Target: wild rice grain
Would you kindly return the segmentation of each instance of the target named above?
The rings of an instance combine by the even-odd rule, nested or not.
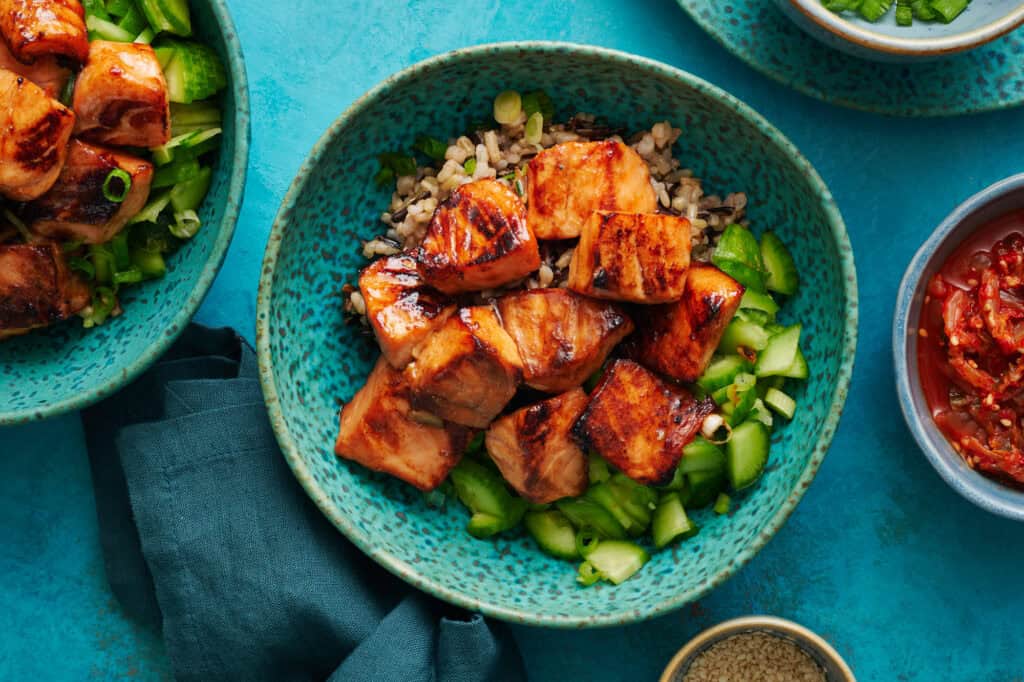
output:
[[[752,632],[733,636],[715,644],[697,657],[691,664],[683,682],[767,682],[771,681],[788,682],[826,682],[825,673],[817,663],[797,645],[784,638],[760,632]]]

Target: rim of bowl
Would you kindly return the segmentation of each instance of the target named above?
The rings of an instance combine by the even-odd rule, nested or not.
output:
[[[1002,16],[984,25],[971,30],[937,37],[902,38],[875,31],[850,21],[838,14],[829,10],[818,0],[787,0],[791,5],[817,26],[847,41],[873,51],[894,55],[913,56],[939,56],[953,54],[981,46],[998,38],[1024,24],[1024,4]]]
[[[169,322],[168,329],[175,331],[162,334],[112,378],[84,391],[38,407],[0,411],[0,426],[13,425],[49,418],[86,408],[130,383],[162,356],[185,329],[203,301],[222,265],[234,233],[244,194],[248,162],[251,131],[248,81],[241,44],[225,0],[207,0],[223,37],[235,102],[234,110],[235,147],[230,167],[230,176],[224,216],[219,225],[219,233],[197,282],[188,298]]]
[[[927,270],[933,256],[945,243],[949,236],[969,217],[989,204],[1011,192],[1024,191],[1024,172],[997,182],[976,193],[962,203],[947,216],[918,250],[908,266],[899,286],[894,317],[892,337],[896,386],[901,410],[905,421],[918,446],[932,466],[949,487],[974,504],[994,514],[1018,521],[1024,521],[1024,492],[1018,504],[1000,498],[997,493],[1012,489],[967,467],[940,431],[938,439],[930,437],[924,421],[927,417],[919,417],[913,408],[914,396],[920,392],[920,378],[910,376],[910,363],[906,347],[909,330],[917,327],[917,321],[908,319],[917,293],[924,282],[920,276]]]
[[[285,458],[308,495],[333,524],[362,551],[392,573],[421,590],[450,603],[502,620],[529,625],[565,628],[603,627],[629,624],[664,614],[703,597],[749,562],[786,521],[814,477],[833,438],[846,398],[856,350],[858,310],[857,284],[853,254],[842,217],[827,186],[810,163],[782,133],[748,105],[718,87],[687,72],[650,59],[607,48],[557,41],[526,41],[483,44],[442,53],[396,72],[358,98],[328,127],[301,166],[282,203],[269,236],[260,279],[256,315],[256,336],[259,373],[271,424]],[[519,52],[566,53],[605,60],[675,80],[733,109],[784,151],[799,166],[816,193],[837,247],[847,309],[840,366],[829,412],[806,467],[784,503],[753,540],[729,564],[703,586],[695,587],[644,608],[593,616],[538,614],[470,598],[446,587],[380,547],[336,509],[312,477],[286,425],[280,405],[270,359],[270,296],[280,245],[296,203],[338,131],[385,92],[400,83],[414,80],[442,63],[472,59],[497,51],[513,57]]]
[[[758,631],[770,634],[781,632],[801,641],[835,664],[847,682],[856,682],[853,671],[839,653],[822,637],[808,628],[790,620],[772,616],[745,616],[726,621],[700,632],[687,642],[673,657],[661,675],[660,682],[671,682],[675,674],[684,662],[696,655],[705,644],[713,640],[723,641],[733,636],[753,631]]]

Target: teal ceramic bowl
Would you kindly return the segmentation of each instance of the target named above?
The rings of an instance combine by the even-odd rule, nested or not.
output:
[[[224,0],[191,0],[192,16],[196,37],[217,50],[228,69],[229,83],[222,100],[224,135],[211,189],[199,212],[204,225],[200,233],[169,259],[167,276],[129,289],[122,299],[124,314],[95,329],[85,330],[77,318],[28,335],[0,342],[0,425],[14,424],[82,409],[126,385],[158,359],[190,321],[215,278],[233,234],[243,196],[249,148],[249,112],[248,87],[240,43]]]
[[[788,517],[815,475],[834,433],[846,394],[854,357],[857,297],[853,257],[841,217],[825,184],[794,146],[756,112],[723,91],[682,71],[648,60],[609,50],[558,43],[512,43],[474,47],[435,57],[391,77],[357,101],[328,130],[303,165],[279,212],[266,249],[257,310],[257,340],[261,379],[273,427],[283,451],[298,480],[327,517],[357,546],[394,574],[441,599],[506,620],[537,625],[579,627],[625,624],[665,613],[703,596],[751,559]],[[813,376],[796,394],[801,407],[794,422],[776,430],[772,461],[762,482],[739,500],[730,516],[697,515],[703,531],[694,539],[656,556],[640,573],[619,586],[578,587],[573,565],[544,556],[521,530],[494,541],[476,541],[464,531],[468,516],[456,501],[440,511],[427,507],[420,493],[406,484],[337,458],[332,452],[340,406],[362,385],[378,353],[373,341],[342,319],[342,286],[355,282],[363,261],[360,241],[379,233],[379,216],[391,193],[374,185],[378,153],[409,146],[419,132],[451,137],[490,111],[494,95],[505,88],[547,90],[564,118],[580,110],[600,114],[615,125],[637,130],[668,118],[685,130],[676,151],[704,179],[709,191],[747,190],[753,224],[775,229],[793,246],[805,283],[785,314],[805,322],[805,344]]]
[[[825,44],[857,56],[882,61],[908,62],[926,60],[954,54],[978,47],[996,39],[1024,23],[1024,4],[1017,0],[973,0],[965,11],[950,23],[914,21],[911,26],[897,26],[894,7],[877,22],[870,22],[854,12],[835,13],[825,8],[820,0],[775,0],[780,8],[804,30]]]

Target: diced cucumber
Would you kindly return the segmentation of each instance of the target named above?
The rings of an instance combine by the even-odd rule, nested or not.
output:
[[[717,266],[719,260],[737,262],[757,271],[763,270],[763,264],[761,260],[761,252],[757,241],[749,229],[737,224],[731,224],[725,228],[713,254],[712,260]]]
[[[797,324],[787,328],[770,338],[767,347],[759,354],[755,367],[755,372],[758,377],[767,376],[784,375],[796,361],[801,331],[801,325]]]
[[[614,540],[602,540],[593,551],[588,554],[587,562],[591,564],[603,578],[615,584],[620,584],[634,574],[649,560],[649,556],[643,548],[631,542]]]
[[[784,372],[780,374],[780,376],[797,379],[807,379],[809,375],[809,370],[807,362],[801,350],[798,347],[796,357],[792,365]]]
[[[227,85],[227,75],[218,55],[211,47],[196,42],[175,40],[160,42],[160,48],[171,47],[174,51],[173,56],[164,68],[165,77],[167,81],[169,98],[172,103],[190,103],[211,97]]]
[[[486,539],[508,529],[507,522],[505,519],[493,515],[477,512],[479,513],[473,513],[466,527],[467,532],[474,537],[480,539]]]
[[[577,528],[591,528],[604,538],[619,539],[625,539],[628,535],[620,522],[610,513],[600,505],[592,500],[583,498],[575,498],[557,502],[556,506],[572,523]]]
[[[134,266],[138,268],[146,278],[158,278],[163,276],[166,272],[166,264],[162,255],[159,251],[155,251],[139,248],[132,251],[131,256],[131,260]]]
[[[731,401],[729,390],[733,384],[729,384],[714,391],[711,396],[715,403],[720,407],[727,404]]]
[[[680,492],[688,490],[687,489],[686,475],[678,465],[674,470],[672,479],[666,484],[660,487],[661,490]]]
[[[168,65],[174,56],[175,52],[174,48],[170,46],[154,46],[154,51],[162,70],[166,71]]]
[[[696,534],[699,530],[697,526],[686,514],[685,509],[677,493],[670,493],[661,497],[654,512],[651,529],[654,543],[659,549],[666,546],[678,538],[689,538]]]
[[[799,277],[795,263],[790,253],[781,240],[772,232],[766,232],[762,235],[760,247],[761,255],[767,275],[765,284],[768,289],[785,295],[792,295],[797,292],[799,285]]]
[[[738,348],[743,347],[759,351],[764,349],[767,345],[769,336],[763,327],[752,322],[736,317],[727,326],[718,347],[719,351],[725,353],[736,353]]]
[[[754,402],[755,403],[750,415],[751,419],[761,422],[766,428],[771,429],[773,426],[774,419],[771,413],[760,398]]]
[[[713,261],[716,266],[725,273],[741,284],[748,290],[753,290],[759,292],[766,292],[765,278],[765,274],[761,271],[744,264],[737,261],[725,260],[715,260],[713,256]]]
[[[748,360],[738,355],[725,355],[713,360],[696,383],[708,393],[713,393],[717,390],[732,383],[739,373],[749,371],[754,368]]]
[[[82,4],[86,15],[89,16],[96,16],[102,19],[110,19],[110,15],[103,0],[83,0]]]
[[[176,212],[198,209],[209,189],[212,181],[212,168],[201,168],[196,176],[192,179],[175,185],[170,191],[169,198]]]
[[[656,491],[633,480],[624,474],[616,473],[608,482],[612,488],[620,505],[632,519],[642,530],[646,530],[650,523],[653,510],[656,505],[658,497]]]
[[[775,388],[770,388],[767,392],[764,398],[764,403],[778,413],[788,419],[792,419],[796,408],[796,403],[794,399],[785,393]]]
[[[171,191],[164,191],[150,196],[149,200],[142,210],[129,221],[130,224],[144,223],[145,222],[156,223],[161,212],[170,204],[171,198]]]
[[[473,460],[465,459],[451,471],[450,475],[456,494],[462,503],[474,513],[467,530],[475,537],[487,537],[511,528],[518,524],[526,510],[526,502],[520,498],[512,496],[505,487],[500,475]]]
[[[726,460],[724,452],[718,446],[699,436],[683,448],[683,456],[677,468],[684,474],[707,471],[724,471]]]
[[[129,3],[129,8],[127,13],[123,14],[117,24],[121,28],[136,37],[148,27],[148,23],[143,15],[133,3]]]
[[[188,4],[187,0],[138,0],[139,7],[152,27],[157,32],[167,32],[186,37],[192,33]]]
[[[689,499],[685,504],[687,508],[703,508],[712,503],[723,489],[726,483],[726,473],[724,468],[720,470],[695,471],[686,475],[690,493]]]
[[[759,310],[768,313],[773,320],[779,309],[779,306],[769,294],[748,289],[744,294],[739,305],[741,310]]]
[[[133,0],[106,0],[105,7],[107,13],[116,17],[124,17],[132,11],[137,9]]]
[[[170,107],[172,128],[172,136],[177,137],[187,133],[221,127],[222,113],[216,105],[206,102],[196,102],[191,104],[172,103]]]
[[[543,551],[557,558],[571,560],[579,559],[575,541],[576,531],[565,515],[555,509],[546,511],[530,512],[524,516],[523,523],[527,530]]]
[[[148,27],[138,34],[139,35],[135,38],[134,42],[138,44],[151,44],[155,36],[153,29]]]
[[[187,156],[157,169],[153,176],[151,188],[156,189],[168,187],[194,180],[199,174],[201,170],[198,161]]]
[[[136,34],[126,30],[111,21],[98,17],[100,16],[92,15],[86,18],[86,25],[89,32],[89,36],[91,40],[100,40],[129,43],[134,41]]]
[[[749,420],[734,428],[731,438],[726,447],[727,463],[727,471],[730,484],[734,490],[741,490],[754,484],[760,477],[767,461],[770,444],[769,432],[765,425],[756,420]]]
[[[621,504],[615,491],[609,482],[605,481],[591,486],[585,493],[585,498],[596,503],[612,515],[631,537],[636,537],[642,535],[644,528],[641,524],[634,520]]]

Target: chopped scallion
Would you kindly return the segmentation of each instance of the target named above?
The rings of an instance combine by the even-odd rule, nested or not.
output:
[[[525,129],[525,142],[532,144],[540,144],[543,132],[543,124],[544,120],[543,115],[539,112],[535,112],[528,117]]]
[[[477,166],[477,160],[474,156],[465,162],[463,166],[465,171],[468,175],[472,175],[475,173]]]
[[[132,179],[130,174],[120,168],[115,168],[110,171],[106,177],[102,186],[102,191],[106,200],[116,203],[122,203],[128,195],[132,185]]]
[[[507,90],[498,94],[494,101],[493,108],[493,115],[496,122],[503,125],[516,123],[519,119],[522,113],[522,99],[519,92],[512,90]]]
[[[143,274],[139,268],[135,267],[131,267],[126,270],[115,272],[113,276],[113,280],[114,284],[131,284],[141,282],[143,279]]]
[[[202,224],[200,219],[194,210],[187,210],[180,212],[174,212],[174,223],[168,227],[172,235],[180,239],[189,239],[195,236]]]

